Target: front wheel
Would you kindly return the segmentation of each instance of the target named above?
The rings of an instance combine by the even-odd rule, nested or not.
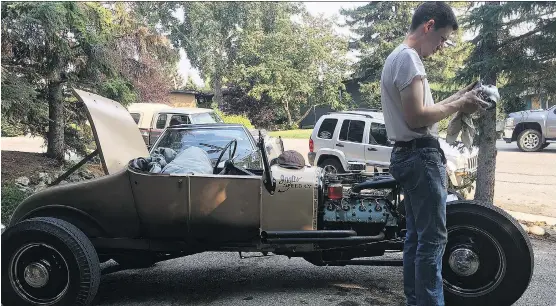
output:
[[[445,300],[448,305],[511,305],[520,298],[527,288],[533,273],[534,257],[529,238],[521,226],[509,215],[504,211],[492,205],[488,205],[473,201],[454,201],[447,204],[447,220],[448,240],[443,259],[443,274]]]
[[[517,139],[517,143],[520,150],[527,152],[533,152],[542,150],[543,143],[542,141],[542,137],[541,133],[537,130],[533,129],[527,129],[520,133]]]
[[[2,236],[2,285],[2,305],[8,305],[59,306],[64,305],[74,305],[83,306],[90,305],[96,295],[100,280],[100,268],[98,256],[92,244],[85,234],[76,227],[68,222],[53,218],[33,218],[21,222],[6,229]]]

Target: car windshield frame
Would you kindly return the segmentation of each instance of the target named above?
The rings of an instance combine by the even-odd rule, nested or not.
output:
[[[217,112],[201,112],[199,113],[193,113],[189,115],[190,120],[192,125],[193,124],[200,124],[219,123],[223,123],[222,119],[215,113]]]
[[[154,152],[158,148],[170,148],[174,150],[179,154],[185,149],[190,146],[195,146],[204,150],[208,154],[213,167],[218,157],[227,143],[233,139],[237,139],[237,148],[235,156],[233,160],[235,166],[251,170],[263,170],[262,158],[259,150],[252,136],[248,130],[241,126],[225,125],[219,126],[167,128],[151,148],[150,153]],[[222,168],[231,150],[227,149],[222,158],[218,168]],[[230,132],[238,132],[233,136],[225,136],[225,134],[230,134]],[[181,145],[176,144],[178,138]],[[225,137],[229,137],[227,140],[221,140]]]

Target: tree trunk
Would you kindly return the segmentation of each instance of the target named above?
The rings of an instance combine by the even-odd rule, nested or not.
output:
[[[214,95],[214,101],[219,108],[222,104],[223,100],[222,87],[221,77],[219,76],[215,76],[213,83]]]
[[[49,128],[47,136],[47,140],[48,144],[47,149],[47,157],[54,158],[60,160],[64,160],[64,131],[65,123],[62,84],[60,81],[51,81],[48,86],[49,119]]]
[[[289,104],[287,100],[285,101],[284,102],[284,109],[286,113],[288,121],[288,128],[291,128],[293,123],[292,117],[289,108]]]
[[[495,175],[497,151],[496,147],[496,108],[482,113],[479,119],[479,147],[478,162],[476,186],[475,199],[487,203],[493,204],[495,185]],[[495,51],[498,44],[497,39],[497,35],[485,35],[483,39],[482,54],[483,60],[488,61],[495,57]],[[487,84],[496,85],[497,77],[497,71],[490,69],[481,72],[483,81]],[[499,5],[499,2],[491,2],[484,5]],[[493,15],[491,22],[498,23]]]

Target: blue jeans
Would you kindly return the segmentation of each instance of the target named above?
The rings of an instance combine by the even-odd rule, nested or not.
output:
[[[429,306],[444,305],[443,284],[441,273],[442,269],[442,260],[447,240],[446,216],[447,180],[446,168],[442,161],[440,153],[436,148],[406,148],[394,147],[391,157],[390,173],[400,184],[403,190],[406,215],[406,225],[407,229],[403,259],[404,291],[407,301],[407,305],[424,305]]]

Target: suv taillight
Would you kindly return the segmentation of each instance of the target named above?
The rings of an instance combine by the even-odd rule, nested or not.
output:
[[[312,152],[314,151],[314,142],[311,137],[309,140],[309,151]]]

